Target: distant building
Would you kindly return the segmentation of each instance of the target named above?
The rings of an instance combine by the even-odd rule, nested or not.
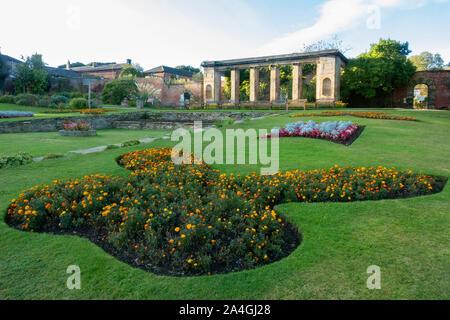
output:
[[[161,66],[145,71],[144,74],[146,76],[153,77],[157,77],[165,79],[171,79],[169,78],[178,79],[188,79],[188,80],[192,79],[193,75],[193,73],[182,69],[173,68],[166,66]]]
[[[16,66],[23,63],[23,62],[19,60],[14,58],[7,55],[4,55],[0,53],[1,59],[2,57],[9,67],[10,71],[10,73],[9,77],[12,78],[13,78],[16,70]]]
[[[70,62],[67,63],[66,70],[70,70],[76,72],[78,75],[83,77],[88,76],[92,76],[101,78],[106,79],[118,79],[122,71],[125,66],[131,65],[131,59],[128,59],[126,63],[120,64],[115,63],[111,64],[103,65],[97,65],[97,63],[93,63],[89,66],[78,67],[70,68]]]

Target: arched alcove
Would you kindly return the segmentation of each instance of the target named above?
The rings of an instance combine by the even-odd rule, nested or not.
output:
[[[331,96],[331,79],[329,78],[324,78],[322,84],[322,95],[327,97]]]

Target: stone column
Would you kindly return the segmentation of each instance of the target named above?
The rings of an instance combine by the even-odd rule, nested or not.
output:
[[[319,62],[317,66],[316,87],[316,99],[318,104],[332,104],[335,102],[340,100],[340,71],[342,63],[341,59],[338,57],[321,57]]]
[[[238,69],[232,69],[231,72],[231,100],[235,102],[239,102],[240,98],[240,70]]]
[[[302,65],[300,64],[294,64],[293,67],[293,71],[292,76],[293,80],[292,85],[292,99],[293,101],[297,101],[302,99]]]
[[[215,68],[205,68],[204,81],[203,80],[204,86],[204,101],[207,102],[218,101],[220,100],[221,80],[221,73],[215,70]]]
[[[250,100],[251,102],[255,102],[259,100],[259,86],[260,88],[259,81],[259,69],[255,68],[251,68],[250,71]]]
[[[275,101],[280,99],[280,70],[278,66],[271,66],[270,75],[270,101]]]

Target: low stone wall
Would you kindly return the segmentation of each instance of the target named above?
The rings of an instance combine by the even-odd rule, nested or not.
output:
[[[235,120],[241,120],[247,118],[254,118],[266,116],[270,113],[248,112],[144,112],[139,112],[105,115],[79,116],[52,118],[34,119],[19,121],[12,121],[0,122],[0,133],[46,132],[56,132],[60,130],[65,122],[73,122],[84,121],[90,123],[93,128],[97,130],[112,128],[143,129],[171,129],[182,126],[189,126],[195,121],[202,121],[206,124],[211,124],[216,121],[231,118]]]

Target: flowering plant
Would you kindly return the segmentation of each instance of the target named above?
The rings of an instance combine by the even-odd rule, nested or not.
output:
[[[69,232],[78,230],[86,232],[109,252],[120,257],[129,257],[128,261],[143,269],[171,275],[186,275],[230,272],[252,268],[281,259],[293,251],[300,241],[294,227],[274,210],[275,205],[288,202],[344,202],[387,199],[416,196],[440,192],[446,183],[441,178],[381,167],[357,168],[335,166],[326,170],[279,172],[272,176],[265,176],[254,173],[246,176],[222,174],[202,161],[194,165],[176,165],[171,161],[172,150],[165,148],[141,150],[125,154],[116,161],[131,172],[130,178],[119,178],[96,175],[79,179],[57,180],[50,185],[37,186],[22,192],[11,204],[7,212],[6,223],[23,230],[49,232],[56,230]],[[193,161],[194,155],[182,154]]]
[[[63,125],[63,130],[68,131],[88,131],[92,129],[92,127],[89,123],[82,121],[78,121],[80,122],[65,122]]]
[[[345,142],[356,132],[359,127],[358,124],[347,121],[331,122],[317,123],[311,120],[307,122],[299,122],[287,124],[284,128],[280,128],[276,127],[272,129],[272,133],[267,136],[269,139],[273,133],[278,132],[279,137],[303,137],[316,138],[339,141],[340,142]]]
[[[352,116],[362,118],[378,119],[389,120],[396,120],[415,121],[419,121],[413,117],[405,116],[391,115],[384,112],[373,112],[375,111],[362,112],[354,111],[356,112],[346,111],[325,111],[321,113],[309,113],[297,114],[291,115],[292,118],[301,117],[321,117],[344,116]]]
[[[0,119],[4,118],[8,118],[27,117],[33,117],[35,113],[31,112],[15,111],[0,111]]]

